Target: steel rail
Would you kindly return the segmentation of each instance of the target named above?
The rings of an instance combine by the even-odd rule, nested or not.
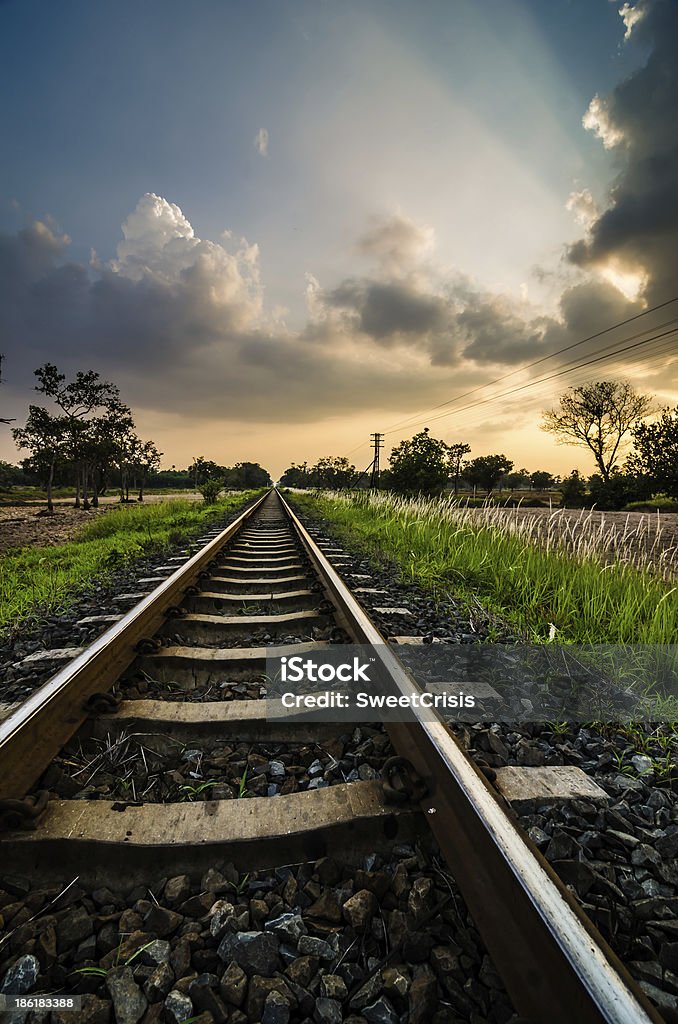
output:
[[[512,822],[498,797],[443,724],[420,717],[415,724],[389,724],[388,732],[398,753],[410,760],[429,790],[420,804],[465,898],[477,926],[517,1009],[532,1021],[553,1024],[650,1024],[661,1024],[661,1018],[546,861]],[[162,626],[169,611],[272,492],[268,491],[261,498],[37,691],[0,725],[0,799],[23,797],[41,773],[89,715],[84,703],[91,695],[109,689],[137,655],[138,641],[152,636]],[[297,536],[336,608],[336,617],[356,643],[368,644],[403,695],[419,692],[419,688],[279,492],[275,492]]]
[[[92,695],[108,690],[136,656],[138,642],[153,635],[164,624],[168,610],[177,604],[212,560],[259,508],[271,492],[267,491],[235,520],[100,636],[83,652],[36,690],[0,724],[0,799],[23,798],[39,776],[87,718],[89,713],[85,703]]]
[[[441,721],[426,721],[419,710],[416,724],[388,724],[387,729],[397,752],[410,760],[430,789],[420,805],[469,907],[472,916],[517,1009],[531,1020],[553,1024],[642,1024],[661,1024],[662,1018],[545,859],[514,824],[492,788]],[[403,696],[421,692],[415,682],[279,492],[281,502],[338,610],[338,619],[357,643],[369,645]]]

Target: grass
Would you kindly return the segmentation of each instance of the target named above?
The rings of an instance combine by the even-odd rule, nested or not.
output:
[[[67,608],[95,581],[104,584],[112,580],[115,570],[144,556],[161,552],[198,534],[215,519],[242,505],[258,492],[249,491],[227,496],[213,506],[181,499],[144,505],[121,506],[103,514],[85,525],[76,540],[46,548],[27,547],[9,551],[0,558],[0,630],[11,631],[27,622]]]
[[[405,499],[386,494],[359,494],[325,497],[294,494],[295,505],[331,520],[342,538],[358,547],[372,560],[396,562],[403,578],[444,597],[451,594],[471,607],[479,600],[485,609],[506,621],[528,641],[591,644],[673,644],[678,614],[678,588],[660,577],[659,555],[655,552],[644,569],[639,558],[628,557],[631,541],[615,529],[614,535],[605,534],[585,516],[565,530],[549,527],[536,528],[507,509],[492,507],[471,511],[448,499]]]

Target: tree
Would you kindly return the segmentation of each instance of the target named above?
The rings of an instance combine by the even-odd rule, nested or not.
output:
[[[570,389],[560,398],[560,410],[545,411],[541,429],[556,435],[558,443],[571,444],[587,447],[592,452],[604,481],[608,484],[620,450],[627,442],[630,431],[651,409],[652,400],[650,396],[638,394],[628,382],[601,381]]]
[[[28,475],[21,467],[13,465],[0,459],[0,487],[10,489],[15,486],[20,486],[30,483]]]
[[[307,462],[305,462],[298,466],[293,463],[289,468],[285,470],[280,479],[280,485],[286,487],[305,488],[310,486],[310,473]]]
[[[223,487],[223,479],[216,477],[211,477],[198,484],[198,489],[202,496],[205,504],[215,504]]]
[[[561,485],[561,506],[569,508],[579,508],[584,505],[586,496],[586,487],[585,482],[581,477],[578,470],[574,469],[568,477],[563,478]]]
[[[159,466],[161,457],[163,453],[159,451],[152,441],[141,442],[138,438],[134,453],[133,467],[138,475],[138,486],[139,484],[138,502],[143,502],[144,489],[148,475]]]
[[[605,482],[600,474],[593,474],[588,481],[588,503],[602,510],[620,510],[633,501],[639,501],[650,497],[652,489],[647,478],[630,473],[624,473],[614,470],[611,474],[609,482]]]
[[[535,490],[542,491],[549,489],[554,485],[555,481],[554,477],[549,471],[534,471],[530,476],[530,481],[531,485]]]
[[[54,416],[42,407],[31,405],[26,423],[23,428],[14,428],[11,433],[19,449],[26,449],[32,452],[32,465],[34,469],[44,472],[47,492],[47,510],[52,514],[54,510],[52,492],[55,470],[58,462],[64,459],[67,449],[68,425],[65,417]]]
[[[493,454],[495,455],[482,456],[464,464],[463,475],[474,488],[479,487],[485,490],[488,496],[503,476],[513,468],[513,462],[502,454]]]
[[[323,457],[310,469],[310,481],[312,486],[329,489],[339,489],[350,486],[355,476],[356,468],[344,457]]]
[[[239,462],[231,469],[227,469],[225,475],[225,484],[236,489],[246,490],[266,487],[271,484],[270,474],[257,463],[247,462]]]
[[[84,509],[89,507],[88,494],[93,454],[93,432],[92,413],[101,409],[113,419],[117,416],[130,414],[130,410],[120,402],[119,391],[115,385],[101,379],[96,371],[78,371],[73,381],[66,383],[66,377],[54,364],[46,363],[34,372],[39,382],[35,390],[51,398],[63,413],[68,437],[69,455],[76,465],[76,490],[75,507],[81,508],[80,494],[82,489]]]
[[[530,475],[528,470],[524,468],[520,469],[507,474],[504,482],[506,487],[511,491],[518,489],[522,489],[530,486]]]
[[[447,483],[449,476],[449,450],[445,442],[430,436],[428,427],[408,440],[404,440],[392,450],[389,460],[391,467],[391,486],[396,492],[408,494],[420,493],[431,494],[441,491]]]
[[[448,446],[449,458],[449,465],[454,486],[454,490],[455,496],[458,492],[462,461],[471,451],[470,445],[460,442]]]
[[[650,479],[654,488],[674,498],[678,498],[678,406],[672,411],[667,407],[662,410],[659,420],[649,424],[643,423],[637,425],[633,433],[635,450],[629,460],[629,468]]]
[[[223,487],[223,482],[227,469],[218,465],[213,461],[207,460],[203,457],[197,457],[187,471],[191,478],[194,488],[199,490],[201,484],[205,483],[209,480],[220,479]]]
[[[114,465],[119,465],[124,458],[129,464],[129,468],[134,469],[136,456],[141,443],[134,433],[134,422],[129,408],[116,398],[108,403],[103,416],[94,417],[82,426],[82,433],[79,448],[79,461],[82,480],[84,508],[88,505],[88,486],[91,481],[92,505],[97,508],[99,495],[105,488],[107,476]]]

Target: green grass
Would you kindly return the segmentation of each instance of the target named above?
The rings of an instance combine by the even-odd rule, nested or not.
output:
[[[441,596],[451,595],[472,607],[475,601],[508,623],[527,640],[587,644],[673,644],[678,616],[678,588],[651,573],[622,561],[605,559],[584,541],[573,551],[560,550],[555,542],[546,550],[537,539],[516,531],[496,509],[479,516],[448,503],[423,499],[404,500],[385,495],[356,495],[330,498],[296,494],[292,501],[304,511],[322,515],[334,524],[340,537],[375,560],[395,562],[405,580],[415,582]]]
[[[10,631],[32,619],[39,620],[42,616],[66,608],[75,601],[84,589],[95,581],[105,583],[111,580],[115,570],[143,556],[160,552],[199,533],[216,518],[242,505],[258,492],[250,491],[228,496],[214,505],[179,499],[145,505],[120,506],[84,525],[76,540],[51,547],[27,547],[8,551],[0,560],[0,630]]]

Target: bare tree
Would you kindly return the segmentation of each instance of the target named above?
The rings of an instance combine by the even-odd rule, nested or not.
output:
[[[621,448],[628,442],[627,436],[634,425],[652,410],[652,396],[638,394],[629,382],[621,381],[599,381],[568,390],[560,399],[560,408],[545,412],[542,424],[542,429],[555,435],[559,443],[587,447],[592,453],[605,482],[609,484],[611,472],[616,468],[616,460]]]

